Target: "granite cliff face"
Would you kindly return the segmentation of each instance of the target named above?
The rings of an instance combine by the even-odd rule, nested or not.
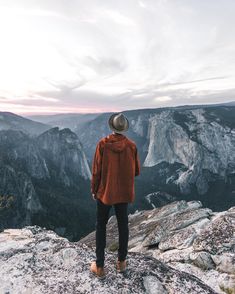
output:
[[[11,227],[19,228],[25,225],[40,224],[49,228],[57,230],[57,232],[70,238],[78,238],[76,231],[85,232],[93,223],[87,223],[83,228],[77,229],[82,226],[79,224],[78,220],[83,218],[84,214],[91,215],[94,209],[91,204],[90,210],[87,208],[89,203],[92,204],[90,193],[90,182],[91,174],[83,148],[76,134],[69,129],[53,128],[36,137],[32,138],[20,131],[11,130],[7,130],[0,131],[0,221],[0,229]]]
[[[10,229],[6,230],[0,234],[0,293],[23,294],[23,293],[44,294],[48,294],[61,293],[65,294],[88,293],[101,294],[114,293],[134,293],[165,294],[169,293],[174,294],[196,293],[205,294],[215,294],[217,293],[195,276],[174,268],[157,259],[138,253],[129,253],[128,260],[128,271],[124,274],[117,273],[115,269],[116,255],[112,253],[106,254],[106,261],[105,265],[107,273],[105,280],[100,281],[89,272],[90,262],[95,259],[94,249],[84,244],[70,242],[66,239],[60,237],[53,232],[36,226],[29,226],[20,230],[14,229]]]
[[[135,214],[129,215],[129,234],[128,252],[138,252],[155,258],[178,270],[194,275],[204,283],[213,288],[214,293],[235,293],[235,207],[232,207],[226,211],[220,212],[214,212],[210,209],[202,207],[201,201],[189,201],[187,202],[182,200],[173,202],[164,206],[150,210],[138,211]],[[106,243],[108,252],[116,252],[118,245],[118,233],[116,217],[112,216],[109,220],[107,226],[107,236]],[[95,233],[94,231],[78,242],[90,246],[95,243]],[[189,293],[198,293],[190,291]]]
[[[219,120],[209,121],[206,117],[206,111],[202,109],[196,109],[186,112],[177,112],[165,111],[159,114],[153,115],[149,121],[149,135],[148,133],[149,142],[147,155],[142,166],[151,167],[165,161],[170,164],[179,163],[185,167],[186,171],[179,170],[176,179],[168,177],[167,181],[178,184],[182,194],[187,194],[191,192],[190,184],[195,184],[198,194],[202,195],[206,193],[209,187],[207,173],[211,175],[215,174],[226,181],[229,176],[235,174],[235,129],[230,126],[225,125]]]
[[[235,106],[189,106],[187,107],[177,107],[158,109],[147,109],[127,111],[122,112],[129,118],[130,126],[130,130],[125,134],[136,142],[140,156],[142,169],[141,174],[136,181],[137,202],[140,207],[144,208],[143,202],[140,198],[154,192],[165,192],[178,199],[197,199],[203,202],[203,204],[213,209],[220,210],[226,209],[235,204]],[[89,164],[91,164],[96,145],[100,138],[110,133],[110,130],[107,122],[111,113],[104,113],[80,128],[77,132],[85,149]]]
[[[50,160],[54,166],[58,167],[59,171],[59,178],[65,181],[65,184],[70,185],[70,177],[66,174],[73,174],[78,175],[86,179],[91,179],[91,172],[89,167],[87,161],[83,148],[80,141],[75,133],[74,133],[68,128],[60,130],[58,127],[55,127],[42,134],[37,138],[37,142],[42,150],[46,154],[47,160]]]

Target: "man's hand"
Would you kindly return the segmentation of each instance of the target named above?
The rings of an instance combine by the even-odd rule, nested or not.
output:
[[[96,200],[97,198],[95,194],[93,192],[92,195],[93,200]]]

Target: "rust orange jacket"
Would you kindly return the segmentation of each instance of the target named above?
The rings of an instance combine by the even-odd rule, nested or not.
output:
[[[122,134],[113,134],[113,133],[99,140],[97,145],[92,164],[91,192],[96,195],[96,198],[100,199],[104,204],[111,205],[123,202],[130,203],[134,202],[135,197],[134,182],[134,178],[140,174],[140,161],[137,148],[135,142],[131,140]]]

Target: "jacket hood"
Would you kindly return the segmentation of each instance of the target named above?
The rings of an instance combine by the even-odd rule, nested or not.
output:
[[[122,152],[125,148],[127,144],[127,137],[121,134],[115,135],[117,134],[109,134],[105,139],[105,146],[115,152],[118,153]]]

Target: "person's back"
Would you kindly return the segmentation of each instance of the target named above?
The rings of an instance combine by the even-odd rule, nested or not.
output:
[[[137,152],[137,148],[134,142],[122,134],[113,133],[101,139],[97,145],[95,159],[93,162],[92,175],[92,186],[97,198],[99,199],[105,204],[111,205],[117,203],[126,202],[130,203],[134,201],[135,196],[134,185],[134,177],[140,174],[140,164]]]
[[[135,142],[126,137],[123,133],[129,128],[129,123],[127,118],[121,113],[114,113],[109,119],[109,125],[113,133],[101,139],[97,145],[93,160],[92,167],[91,192],[94,200],[97,200],[96,235],[96,260],[91,263],[90,271],[100,278],[105,278],[104,263],[105,256],[104,251],[106,244],[106,225],[108,221],[110,208],[114,205],[118,225],[119,237],[119,242],[117,266],[117,271],[122,272],[126,270],[126,260],[128,249],[129,228],[128,227],[128,203],[132,203],[135,197],[134,184],[134,177],[140,174],[140,162]]]

